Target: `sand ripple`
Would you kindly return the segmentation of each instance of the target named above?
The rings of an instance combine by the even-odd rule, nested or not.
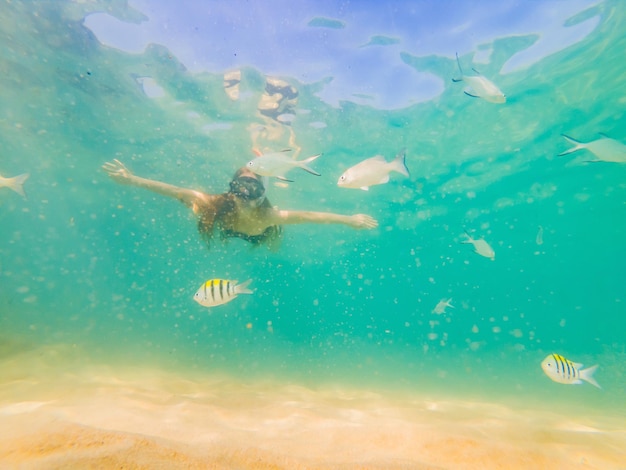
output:
[[[364,390],[326,386],[316,389],[280,382],[243,382],[222,376],[187,377],[155,369],[101,366],[64,367],[38,363],[28,356],[4,363],[0,386],[0,462],[3,468],[61,469],[69,468],[302,469],[598,469],[624,468],[626,457],[626,433],[616,418],[606,417],[605,421],[489,403],[421,397],[417,394],[379,393]]]

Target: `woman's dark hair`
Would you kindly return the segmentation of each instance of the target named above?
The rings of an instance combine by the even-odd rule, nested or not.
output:
[[[272,207],[265,195],[265,188],[259,177],[248,169],[244,167],[236,172],[229,185],[229,191],[220,195],[215,206],[202,213],[198,221],[198,230],[209,247],[213,237],[214,228],[217,227],[223,239],[235,237],[243,239],[255,245],[266,244],[271,249],[277,249],[282,238],[282,228],[277,225],[267,227],[265,231],[258,235],[249,235],[232,230],[239,214],[238,213],[235,198],[250,201],[264,198],[258,207],[262,209]]]

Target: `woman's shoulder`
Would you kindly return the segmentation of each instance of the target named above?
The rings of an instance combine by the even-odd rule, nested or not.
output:
[[[226,194],[209,194],[199,191],[194,191],[193,209],[195,213],[200,213],[205,212],[209,210],[216,210],[222,205],[226,198]]]
[[[281,210],[275,206],[268,205],[267,207],[262,207],[262,215],[264,219],[268,225],[279,225],[283,222],[287,215],[287,211]]]

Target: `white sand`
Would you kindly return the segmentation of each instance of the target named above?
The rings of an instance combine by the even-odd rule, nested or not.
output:
[[[314,389],[287,383],[253,382],[245,383],[224,377],[191,377],[162,371],[93,365],[77,359],[67,362],[66,355],[47,349],[9,357],[0,363],[0,467],[45,469],[80,468],[169,469],[173,468],[276,469],[548,469],[626,469],[626,424],[616,417],[595,418],[557,414],[549,411],[459,400],[439,400],[414,394],[376,393],[361,390],[326,386]]]

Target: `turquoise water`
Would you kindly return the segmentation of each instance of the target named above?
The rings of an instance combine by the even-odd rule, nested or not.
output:
[[[458,72],[453,57],[402,55],[404,64],[440,78],[443,90],[437,97],[394,111],[343,101],[335,108],[317,97],[321,85],[280,77],[299,91],[292,126],[261,117],[257,108],[266,84],[265,71],[242,67],[239,100],[231,100],[224,91],[223,71],[191,73],[164,47],[154,46],[133,55],[101,45],[81,21],[99,3],[3,2],[0,94],[1,174],[8,177],[29,171],[25,199],[5,188],[0,189],[0,354],[7,360],[21,352],[50,347],[70,347],[54,367],[79,356],[99,364],[122,364],[204,375],[223,374],[238,380],[264,379],[313,387],[331,383],[356,388],[552,407],[624,417],[626,364],[626,247],[626,165],[585,162],[593,157],[587,150],[559,157],[569,146],[560,133],[588,142],[604,134],[626,143],[625,107],[626,101],[626,4],[606,1],[570,21],[574,24],[595,16],[600,22],[585,39],[524,69],[501,75],[497,72],[512,55],[532,44],[534,37],[503,37],[492,45],[491,63],[477,67],[507,94],[507,104],[497,105],[463,95],[463,85],[449,80]],[[141,176],[212,193],[224,192],[233,173],[253,156],[252,149],[278,150],[295,144],[303,156],[324,153],[313,165],[322,177],[295,170],[287,187],[270,185],[268,199],[280,208],[371,215],[379,221],[378,229],[360,232],[340,225],[288,225],[281,250],[275,253],[234,240],[206,249],[197,233],[193,214],[179,202],[111,181],[99,167],[116,157]],[[337,188],[336,180],[347,167],[378,153],[390,159],[405,147],[410,175],[364,191]],[[588,366],[599,363],[596,378],[603,388],[555,384],[541,372],[540,361],[553,351]],[[255,293],[209,311],[192,301],[196,289],[209,278],[252,279]],[[489,242],[497,254],[494,261],[476,255],[464,241],[464,230]],[[153,77],[164,96],[148,97],[136,77]],[[454,308],[439,316],[431,312],[440,300],[450,298]],[[270,122],[278,136],[254,135]],[[473,58],[465,54],[460,59],[468,70]],[[535,239],[543,227],[543,244]]]

